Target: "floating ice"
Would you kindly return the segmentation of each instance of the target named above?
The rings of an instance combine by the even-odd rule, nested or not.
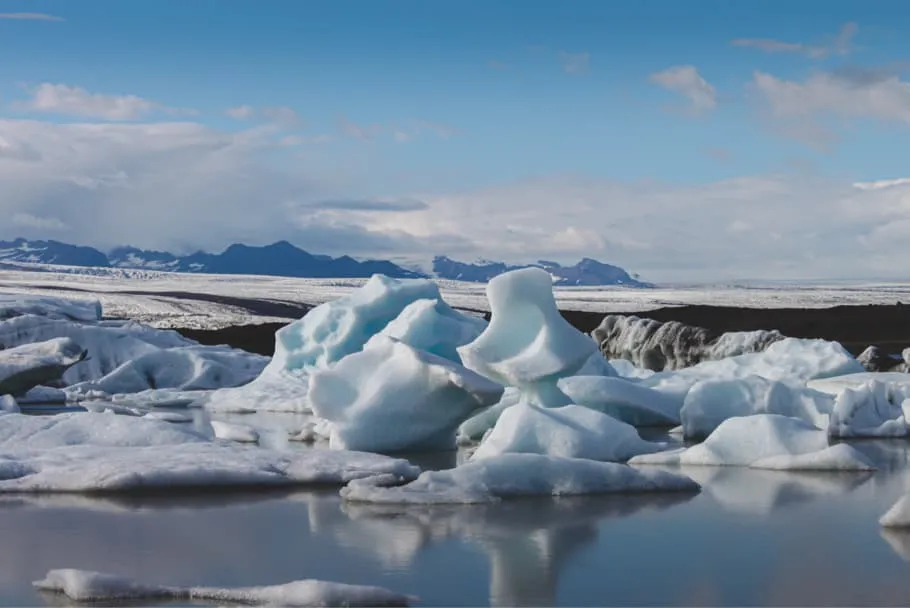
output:
[[[749,416],[730,418],[721,423],[714,432],[710,434],[704,442],[693,447],[639,456],[630,459],[630,464],[670,464],[716,466],[739,466],[759,468],[827,470],[869,470],[873,468],[867,459],[850,446],[829,448],[827,433],[802,420],[773,414],[757,414]]]
[[[352,482],[341,490],[342,497],[349,501],[401,504],[460,504],[493,502],[503,498],[524,496],[597,494],[602,493],[699,491],[699,485],[685,476],[658,470],[640,471],[623,464],[529,454],[506,454],[496,457],[467,463],[450,470],[424,472],[414,481],[402,486],[389,486],[390,480],[381,477],[367,478]]]
[[[666,446],[642,440],[634,427],[597,411],[578,405],[572,405],[555,408],[544,408],[523,403],[505,409],[491,433],[487,435],[472,457],[474,461],[495,457],[508,453],[524,453],[615,462],[624,461],[635,455],[659,451]]]
[[[342,484],[357,478],[379,475],[405,480],[415,478],[419,470],[406,461],[373,454],[335,450],[277,451],[213,441],[187,427],[149,419],[86,413],[63,414],[50,417],[38,417],[12,413],[4,415],[0,430],[0,492],[126,492],[157,488],[197,488],[215,486],[239,487],[269,485]]]
[[[102,316],[102,308],[100,302],[96,300],[80,300],[46,297],[19,295],[0,294],[0,319],[6,319],[23,315],[35,315],[53,318],[87,322],[98,321]]]
[[[45,386],[34,386],[16,400],[23,404],[38,404],[61,403],[65,402],[67,398],[66,394],[62,389]]]
[[[0,414],[5,413],[19,413],[20,409],[16,400],[13,396],[9,395],[0,395]]]
[[[330,447],[385,452],[413,450],[450,449],[455,447],[455,429],[474,412],[496,402],[502,395],[503,387],[455,363],[384,336],[375,338],[363,351],[348,356],[327,369],[313,371],[310,381],[309,400],[315,415],[332,422]]]
[[[481,439],[485,433],[494,427],[502,413],[508,408],[521,401],[521,391],[514,387],[506,387],[500,399],[497,403],[474,414],[460,425],[457,432],[458,442],[465,443]]]
[[[174,423],[189,423],[193,421],[193,418],[177,412],[167,411],[152,411],[143,415],[143,418]]]
[[[880,525],[884,527],[902,528],[906,528],[910,527],[910,495],[905,495],[896,502],[879,520]]]
[[[711,434],[725,419],[756,414],[777,414],[801,419],[819,428],[826,428],[834,402],[829,395],[806,388],[792,387],[782,382],[767,379],[760,376],[747,376],[742,378],[723,380],[709,380],[697,382],[686,395],[681,413],[684,435],[688,437],[704,437]]]
[[[837,395],[847,388],[858,388],[871,382],[886,383],[910,394],[910,374],[903,372],[860,372],[814,380],[810,380],[807,384],[810,388],[833,395]]]
[[[845,388],[836,398],[828,429],[829,434],[833,437],[902,437],[910,434],[910,398],[910,386],[882,382],[871,380],[854,388]]]
[[[102,573],[71,569],[50,570],[43,580],[34,582],[34,586],[39,590],[60,593],[77,602],[108,603],[129,600],[196,601],[228,602],[249,605],[262,605],[296,607],[323,606],[406,606],[417,598],[400,594],[381,587],[354,585],[308,579],[277,585],[258,587],[217,588],[203,587],[169,587],[145,584],[123,577]]]
[[[58,338],[37,343],[25,344],[0,351],[0,394],[8,394],[20,395],[41,384],[58,381],[67,369],[81,361],[85,355],[84,350],[70,338]]]
[[[461,359],[457,352],[457,347],[472,342],[483,332],[487,325],[485,320],[463,314],[453,309],[441,299],[422,299],[409,303],[400,314],[371,339],[383,336],[393,338],[416,349],[428,352],[460,364]]]
[[[521,389],[526,401],[540,405],[557,406],[570,404],[568,398],[557,389],[556,382],[559,378],[572,375],[582,368],[597,350],[595,343],[588,337],[571,326],[562,316],[556,306],[550,274],[538,268],[526,268],[501,274],[490,281],[486,289],[491,309],[491,321],[485,331],[473,342],[459,348],[458,352],[467,367],[504,385],[515,386]]]
[[[257,443],[259,440],[259,433],[252,427],[247,425],[216,420],[210,422],[216,438],[231,441],[243,443]]]
[[[650,426],[677,425],[680,421],[680,401],[651,388],[620,378],[589,376],[573,376],[559,380],[558,387],[576,404],[600,411],[624,422],[638,426]]]
[[[760,352],[783,337],[778,331],[757,331],[720,333],[674,321],[663,322],[631,315],[607,315],[592,335],[605,357],[630,360],[637,367],[656,371],[673,370],[689,367],[703,361],[713,361],[747,353]]]

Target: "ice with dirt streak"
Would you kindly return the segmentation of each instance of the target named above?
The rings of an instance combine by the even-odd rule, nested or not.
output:
[[[369,453],[322,449],[299,451],[277,451],[212,440],[188,427],[146,418],[88,413],[75,413],[41,417],[6,413],[0,426],[0,493],[41,492],[130,492],[155,488],[202,488],[206,487],[289,486],[312,484],[343,484],[357,478],[383,475],[402,481],[415,478],[420,470],[406,461]]]
[[[456,428],[475,412],[497,402],[504,392],[502,386],[445,358],[415,348],[385,335],[376,335],[361,352],[349,355],[328,368],[313,371],[310,379],[309,400],[314,414],[331,423],[330,446],[334,448],[387,452],[454,449]]]
[[[470,462],[449,470],[424,472],[415,480],[404,485],[391,485],[393,481],[380,476],[353,481],[340,491],[346,501],[397,504],[464,504],[496,502],[502,499],[529,496],[563,496],[589,494],[641,492],[697,492],[701,487],[686,476],[659,470],[639,470],[623,464],[532,454],[504,454],[496,457]]]
[[[774,414],[755,414],[748,416],[729,418],[720,424],[702,443],[689,447],[633,457],[629,462],[635,465],[649,464],[711,466],[734,466],[788,470],[874,470],[870,461],[852,446],[841,444],[829,447],[827,432],[800,419]]]
[[[211,587],[176,587],[146,584],[127,578],[105,573],[73,569],[58,569],[49,571],[42,580],[36,581],[32,584],[41,591],[58,593],[73,601],[89,603],[105,603],[155,600],[170,603],[181,601],[227,602],[248,605],[286,606],[291,607],[329,606],[406,606],[417,599],[381,587],[345,584],[311,579],[300,580],[278,585],[251,587],[217,588]]]
[[[566,458],[580,458],[598,461],[623,462],[636,455],[661,451],[665,445],[643,440],[634,427],[600,412],[578,405],[571,405],[555,408],[546,408],[525,403],[520,403],[505,410],[490,433],[484,439],[472,456],[471,461],[488,459],[509,453],[541,454]]]

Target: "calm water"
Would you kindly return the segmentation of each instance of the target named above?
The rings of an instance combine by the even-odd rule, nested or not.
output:
[[[876,521],[910,486],[910,441],[880,441],[855,443],[883,468],[876,474],[794,474],[736,469],[688,468],[683,471],[705,485],[697,496],[628,496],[519,500],[490,506],[394,508],[342,503],[335,492],[301,492],[286,494],[221,494],[165,499],[117,500],[59,496],[0,498],[0,603],[18,606],[52,604],[62,600],[37,594],[29,584],[53,568],[72,567],[110,572],[161,584],[234,586],[272,584],[313,577],[351,583],[376,584],[420,596],[424,605],[777,605],[903,605],[910,601],[910,533],[882,532]]]

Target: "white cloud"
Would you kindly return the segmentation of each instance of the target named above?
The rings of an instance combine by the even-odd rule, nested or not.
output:
[[[67,229],[67,225],[57,218],[45,218],[36,216],[29,213],[20,212],[13,214],[11,220],[13,225],[25,229],[32,229],[43,232],[52,231],[61,231]]]
[[[167,107],[153,101],[134,95],[112,95],[97,93],[91,93],[80,87],[63,84],[42,83],[30,90],[31,98],[25,102],[17,103],[16,106],[33,112],[48,113],[71,116],[116,121],[135,120],[146,116],[154,111],[159,111],[171,114],[192,114],[193,111]]]
[[[33,13],[21,12],[19,13],[0,13],[0,19],[5,20],[25,20],[48,21],[58,22],[65,21],[62,17],[44,13]]]
[[[246,105],[242,105],[229,108],[224,111],[226,115],[234,119],[243,120],[251,118],[255,115],[256,110],[252,106]]]
[[[270,106],[259,108],[248,105],[239,105],[225,110],[225,114],[230,117],[239,120],[249,120],[258,116],[269,122],[288,128],[300,126],[301,120],[298,114],[294,109],[287,106]]]
[[[717,104],[715,88],[706,81],[693,65],[682,65],[669,68],[660,72],[655,73],[650,76],[650,81],[655,84],[686,98],[690,104],[689,108],[692,112],[697,113],[714,110]]]
[[[768,53],[794,53],[803,54],[814,59],[822,59],[832,55],[847,55],[853,51],[853,40],[858,30],[857,24],[851,22],[843,25],[838,34],[832,38],[819,44],[796,43],[764,38],[741,38],[732,40],[731,45],[741,47],[749,47],[758,49]]]
[[[566,73],[573,74],[582,74],[588,71],[590,63],[590,53],[586,52],[572,53],[564,51],[559,51],[558,56],[563,65],[563,69]]]

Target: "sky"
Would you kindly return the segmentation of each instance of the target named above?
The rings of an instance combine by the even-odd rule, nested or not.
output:
[[[764,279],[906,279],[902,261],[910,252],[910,5],[902,0],[733,2],[729,0],[503,0],[484,2],[445,0],[81,0],[0,0],[0,215],[0,238],[48,238],[106,249],[125,244],[180,253],[286,240],[312,252],[424,264],[438,254],[469,261],[483,258],[519,262],[547,259],[570,264],[587,256],[623,267],[653,281]]]

